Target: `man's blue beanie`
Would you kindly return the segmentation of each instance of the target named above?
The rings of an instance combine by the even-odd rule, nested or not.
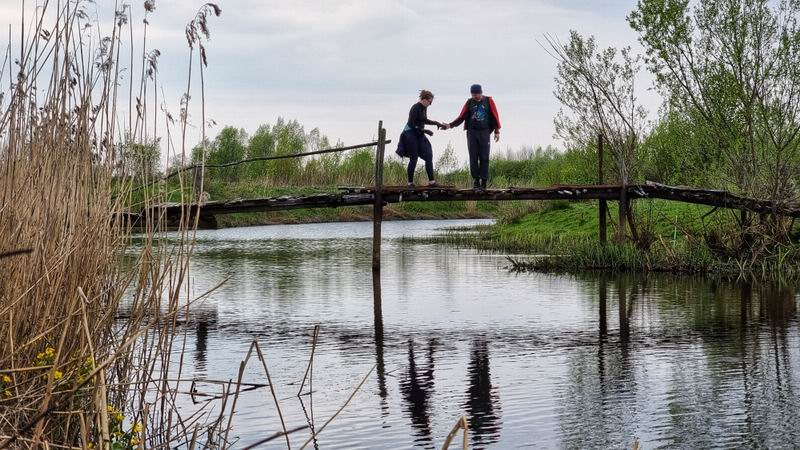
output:
[[[480,84],[473,84],[470,89],[470,93],[473,94],[482,94],[482,88]]]

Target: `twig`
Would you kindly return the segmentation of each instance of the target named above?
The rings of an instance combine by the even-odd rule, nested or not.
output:
[[[318,432],[313,433],[311,437],[304,443],[300,450],[302,450],[324,430],[345,408],[350,402],[363,385],[374,370],[377,365],[373,365],[372,367],[347,400],[337,412],[320,428]]]
[[[468,450],[468,424],[465,417],[461,416],[456,423],[448,435],[442,447],[442,450],[447,450],[449,447],[452,441],[460,429],[463,429],[463,442],[462,444],[463,450]]]
[[[266,374],[272,396],[275,403],[285,438],[286,438],[287,448],[291,450],[291,448],[285,423],[276,393],[274,389],[274,384],[271,379],[270,374],[266,362],[266,360],[263,354],[257,341],[254,341],[254,345],[258,356],[261,361]]]
[[[19,255],[32,253],[33,250],[29,248],[25,249],[21,249],[4,252],[0,253],[0,259]]]
[[[250,450],[268,442],[269,442],[282,436],[287,436],[289,434],[309,428],[308,424],[289,430],[286,432],[278,432],[266,438],[249,445],[242,450]]]
[[[314,354],[317,340],[320,329],[320,327],[317,323],[314,328],[313,333],[311,354],[309,360],[308,365],[306,370],[300,387],[297,394],[298,398],[300,396],[306,380],[313,363]]]

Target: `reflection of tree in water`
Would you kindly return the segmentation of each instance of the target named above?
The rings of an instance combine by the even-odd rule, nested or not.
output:
[[[432,439],[430,413],[430,398],[434,389],[434,355],[437,344],[434,339],[428,341],[427,361],[426,368],[419,372],[415,360],[413,340],[409,340],[408,347],[409,366],[407,374],[400,383],[400,390],[406,403],[405,407],[411,418],[411,423],[417,437],[415,442],[427,448],[434,448]]]
[[[487,340],[482,337],[473,341],[468,369],[469,383],[465,408],[468,414],[469,432],[472,438],[473,446],[478,449],[486,445],[498,442],[500,434],[500,412],[499,398],[491,383],[490,372],[490,364],[488,344]]]

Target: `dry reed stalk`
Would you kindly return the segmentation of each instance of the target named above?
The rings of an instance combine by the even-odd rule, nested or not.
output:
[[[442,447],[442,450],[448,450],[451,443],[460,430],[463,430],[462,450],[468,450],[468,424],[466,418],[463,416],[461,416],[456,423],[448,435]]]
[[[366,375],[344,403],[323,425],[318,431],[315,430],[312,435],[299,449],[302,450],[310,443],[316,440],[317,436],[341,413],[355,396],[374,370],[377,365],[373,365]]]
[[[141,43],[142,54],[156,55],[142,63],[139,96],[134,100],[133,78],[129,79],[127,122],[121,118],[120,72],[134,73],[134,33],[130,6],[116,11],[108,38],[93,32],[100,24],[89,18],[85,1],[41,1],[26,20],[23,14],[20,40],[9,44],[5,62],[11,62],[11,50],[20,50],[15,68],[5,63],[0,71],[9,70],[9,85],[2,89],[3,101],[0,105],[0,232],[0,328],[4,331],[0,346],[0,433],[0,448],[59,448],[120,447],[125,448],[166,446],[188,440],[190,421],[207,436],[221,423],[195,423],[197,416],[182,417],[176,408],[178,391],[162,381],[177,368],[171,358],[181,307],[189,304],[188,271],[196,218],[185,217],[175,238],[165,239],[166,224],[158,218],[148,218],[139,242],[134,247],[129,223],[119,214],[132,204],[131,186],[148,180],[129,171],[140,162],[124,152],[132,144],[157,141],[158,108],[148,108],[148,82],[153,81],[152,99],[157,99],[155,81],[157,49],[147,53],[146,21]],[[197,31],[190,50],[199,52],[204,65],[208,17],[219,14],[219,8],[210,4],[204,6],[187,29]],[[121,67],[124,35],[130,38],[131,67]],[[144,195],[144,207],[159,201],[165,193],[154,191]],[[190,96],[187,89],[181,122],[185,130]],[[145,1],[145,17],[154,10],[154,1]],[[168,112],[163,114],[169,137],[172,124]]]

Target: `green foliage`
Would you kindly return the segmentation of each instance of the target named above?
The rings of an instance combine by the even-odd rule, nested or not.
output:
[[[246,132],[229,126],[222,129],[208,150],[206,161],[206,165],[224,164],[239,161],[245,158],[246,150],[245,143],[247,140]],[[244,168],[240,165],[234,165],[234,166],[222,168],[210,168],[208,171],[210,177],[223,179],[229,181],[234,181],[239,180]]]
[[[279,118],[272,129],[272,134],[275,144],[274,155],[279,156],[304,152],[306,150],[307,140],[303,127],[295,120],[287,122],[282,118]],[[283,183],[288,184],[297,179],[301,175],[302,160],[298,158],[289,158],[271,161],[267,167],[268,176],[271,182],[278,184]]]
[[[250,138],[247,148],[246,156],[248,159],[260,157],[267,157],[273,155],[275,148],[275,139],[271,131],[270,125],[266,124],[259,127],[255,133]],[[267,172],[269,165],[269,161],[260,161],[250,163],[243,169],[249,178],[256,178],[263,177]]]
[[[120,171],[140,179],[144,182],[148,180],[152,180],[157,176],[159,172],[161,152],[160,151],[160,139],[149,141],[140,142],[136,141],[130,137],[127,137],[124,143],[118,146],[120,157]]]
[[[619,179],[626,183],[631,182],[637,164],[635,160],[638,146],[647,129],[647,111],[637,103],[635,87],[641,57],[632,53],[630,47],[598,49],[594,37],[585,38],[573,29],[568,43],[563,44],[552,38],[547,38],[551,53],[558,61],[555,96],[567,110],[561,109],[555,119],[556,132],[571,148],[586,148],[595,144],[598,135],[602,134],[606,142],[606,147],[614,162],[611,168]]]
[[[694,146],[686,159],[677,154],[687,171],[698,175],[713,167],[715,187],[731,189],[753,197],[785,200],[796,199],[800,170],[800,24],[798,18],[800,3],[795,1],[743,0],[707,0],[691,3],[687,0],[640,0],[628,19],[630,24],[640,35],[640,40],[646,50],[648,67],[655,74],[658,89],[664,94],[668,109],[666,136],[681,136],[671,125],[677,122],[685,125],[691,138],[683,144]],[[710,158],[704,160],[703,149]]]

